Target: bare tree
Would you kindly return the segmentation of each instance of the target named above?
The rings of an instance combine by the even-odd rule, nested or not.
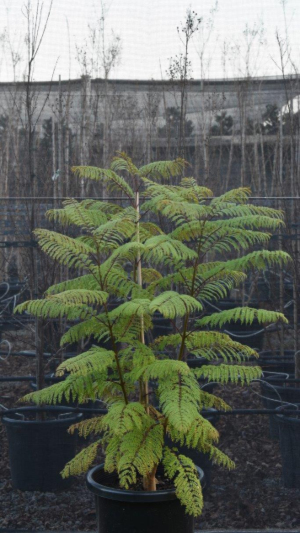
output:
[[[143,97],[142,110],[142,115],[145,127],[146,143],[146,155],[145,159],[148,164],[152,161],[152,149],[154,138],[155,136],[156,138],[159,105],[161,100],[161,95],[156,91],[149,90]]]
[[[100,120],[103,126],[102,143],[102,157],[101,166],[107,166],[111,154],[109,152],[109,120],[110,94],[108,81],[112,70],[119,64],[121,53],[121,38],[111,30],[111,34],[108,38],[106,28],[106,20],[108,9],[105,3],[101,0],[100,5],[100,17],[96,18],[96,22],[88,26],[88,36],[82,46],[76,46],[77,54],[77,60],[80,67],[83,85],[81,112],[81,164],[87,164],[92,155],[90,151]],[[82,194],[85,194],[84,186],[85,188],[85,181],[82,185]],[[95,79],[100,80],[92,85],[91,79]],[[101,113],[102,117],[98,115]]]
[[[170,80],[175,83],[177,88],[179,85],[180,101],[179,106],[180,116],[178,142],[177,151],[178,149],[178,155],[185,157],[185,128],[187,108],[187,92],[188,82],[191,77],[192,71],[192,65],[189,56],[189,50],[192,39],[194,35],[199,29],[202,19],[198,17],[196,12],[188,8],[186,15],[186,20],[176,29],[184,50],[183,52],[170,59],[170,63],[167,73]]]
[[[11,84],[6,99],[6,121],[5,150],[1,153],[6,155],[2,160],[5,170],[5,175],[3,184],[7,197],[12,190],[15,196],[22,195],[37,197],[41,186],[42,181],[38,180],[37,169],[37,153],[40,149],[40,131],[39,120],[48,101],[51,90],[51,81],[46,96],[41,99],[34,83],[34,71],[36,60],[41,48],[51,13],[53,0],[49,0],[47,9],[43,0],[26,0],[22,8],[22,13],[25,18],[26,32],[23,40],[26,46],[26,57],[22,58],[8,28],[2,41],[8,59],[12,67],[13,79],[15,83]],[[41,289],[40,264],[40,254],[31,246],[30,246],[18,253],[17,260],[19,275],[26,274],[31,297],[37,297]],[[21,213],[26,212],[27,220],[23,220],[23,228],[27,227],[29,231],[27,235],[29,242],[32,241],[31,231],[38,225],[39,210],[34,199],[29,203],[21,202],[17,197],[15,201],[13,222],[15,231],[20,232],[20,226],[16,228],[15,223],[20,224]],[[40,321],[36,321],[35,328],[35,346],[37,354],[37,378],[38,388],[42,386],[44,373],[43,366],[43,337],[42,330],[43,326]],[[25,62],[22,83],[16,83],[19,70]],[[10,264],[12,257],[6,257]],[[8,218],[10,211],[7,205]]]

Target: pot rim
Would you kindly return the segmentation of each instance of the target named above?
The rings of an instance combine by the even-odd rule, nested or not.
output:
[[[283,385],[276,385],[276,382],[283,383],[294,383],[294,378],[295,380],[294,374],[284,373],[286,372],[281,372],[263,371],[263,374],[261,380],[267,385],[271,385],[275,387],[283,387]],[[263,375],[265,374],[272,374],[270,375]]]
[[[285,423],[285,424],[290,423],[294,424],[295,423],[300,424],[300,417],[298,418],[294,418],[292,414],[292,416],[289,416],[283,413],[280,413],[280,410],[283,410],[286,406],[287,402],[286,401],[285,405],[282,405],[275,409],[279,412],[276,414],[275,415],[278,421]],[[300,404],[298,403],[292,404],[294,403],[289,403],[289,405],[293,408],[295,408],[295,406],[298,406],[299,410],[299,416],[300,414]]]
[[[92,468],[86,475],[86,483],[89,490],[99,497],[106,499],[135,503],[152,503],[173,500],[177,499],[175,489],[169,489],[158,491],[138,491],[122,489],[118,489],[104,485],[95,481],[92,477],[101,470],[104,470],[104,463],[103,463]],[[196,466],[199,474],[200,482],[204,482],[204,473],[202,469]]]
[[[81,420],[84,415],[73,408],[61,406],[49,406],[43,407],[29,406],[25,407],[15,408],[9,409],[9,414],[2,416],[2,420],[4,425],[19,425],[21,426],[28,425],[36,426],[41,425],[41,426],[48,425],[70,425]],[[51,412],[63,414],[67,414],[74,415],[67,418],[51,420],[23,420],[16,418],[12,418],[10,414],[14,411],[16,415],[18,413],[23,413],[30,412],[28,413],[41,412]]]
[[[299,398],[300,401],[300,388],[292,387],[286,387],[282,385],[276,385],[276,382],[274,383],[263,380],[262,379],[261,384],[265,395],[266,394],[271,393],[273,390],[274,394],[283,394],[288,393],[294,397],[295,397],[296,403]],[[288,400],[282,400],[285,404]],[[272,400],[274,399],[272,398],[268,398]],[[288,380],[287,383],[289,383]]]
[[[295,353],[295,350],[291,349],[287,349],[283,351],[284,355],[282,357],[280,350],[263,350],[259,352],[259,357],[275,357],[275,361],[277,358],[286,359],[290,357],[293,358]]]
[[[188,356],[186,360],[187,365],[191,368],[194,368],[198,366],[199,365],[201,366],[205,364],[209,364],[209,360],[202,356],[200,357],[192,356]]]

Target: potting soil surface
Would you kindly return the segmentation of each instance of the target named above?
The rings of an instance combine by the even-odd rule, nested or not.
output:
[[[220,433],[219,447],[235,461],[236,469],[230,472],[217,466],[213,467],[211,487],[206,491],[204,510],[196,524],[202,530],[245,530],[255,529],[300,530],[300,490],[283,488],[281,481],[281,461],[278,442],[271,441],[268,432],[268,416],[263,415],[222,416],[217,427]],[[84,475],[74,479],[72,488],[67,491],[56,493],[22,492],[13,489],[11,483],[6,432],[5,428],[0,423],[0,528],[6,530],[47,531],[95,531],[96,520],[93,495],[86,488]],[[262,408],[261,400],[251,389],[233,386],[216,388],[216,394],[222,397],[234,408]],[[11,357],[6,361],[0,361],[0,375],[34,375],[34,361],[24,357]],[[29,383],[0,383],[0,403],[8,408],[15,406],[18,399],[30,389]],[[255,384],[251,387],[259,393],[259,385]]]

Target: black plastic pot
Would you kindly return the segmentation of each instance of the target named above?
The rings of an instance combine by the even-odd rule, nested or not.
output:
[[[161,336],[163,336],[171,334],[173,330],[172,325],[170,319],[163,317],[163,315],[158,312],[155,312],[152,318],[153,326],[152,330],[148,331],[146,335],[147,341],[147,342],[151,343],[155,339]]]
[[[77,434],[70,435],[67,431],[71,424],[78,422],[83,418],[81,413],[73,413],[71,409],[56,407],[28,407],[16,408],[14,412],[3,416],[3,424],[6,426],[9,446],[9,456],[13,488],[23,491],[32,491],[51,492],[66,489],[71,485],[72,478],[63,479],[60,474],[64,466],[75,456],[76,450]],[[44,420],[36,420],[37,413],[49,417]],[[28,419],[22,419],[22,415]]]
[[[235,330],[232,323],[225,325],[223,331],[227,333],[231,337],[233,341],[239,342],[240,344],[248,346],[258,351],[262,350],[263,346],[264,336],[264,331],[262,327],[251,328],[249,325],[249,329],[243,329]],[[245,325],[242,326],[245,328]]]
[[[89,413],[81,410],[83,420],[90,418],[95,415],[99,416],[107,414],[107,408],[104,409],[103,402],[99,401],[88,400],[87,402],[83,403],[78,403],[78,401],[74,401],[72,400],[68,401],[63,395],[60,402],[57,405],[60,407],[75,409],[97,409],[98,413]],[[90,439],[90,436],[85,437],[78,435],[78,443],[88,443]],[[31,381],[30,385],[33,390],[36,391],[37,387],[36,383],[32,382]],[[57,381],[63,380],[65,378],[62,378]]]
[[[289,379],[286,375],[279,376],[281,374],[273,375],[264,377],[261,386],[262,395],[264,396],[263,401],[265,408],[270,409],[275,409],[281,405],[281,402],[296,403],[300,402],[300,387],[296,387]],[[275,440],[279,440],[279,431],[278,418],[273,415],[269,415],[269,433],[271,438]],[[294,376],[290,376],[292,380]]]
[[[211,485],[212,461],[207,453],[205,454],[197,450],[186,446],[182,446],[176,442],[172,442],[170,438],[166,438],[165,442],[167,446],[171,447],[174,446],[178,449],[180,453],[188,457],[199,467],[204,471],[206,484],[207,489]],[[220,416],[216,410],[212,408],[208,408],[200,413],[203,417],[209,421],[215,427],[220,417]]]
[[[188,357],[187,359],[187,363],[189,367],[193,369],[196,368],[200,368],[205,365],[209,364],[209,362],[206,358],[202,357],[196,358]]]
[[[280,443],[280,448],[282,460],[282,475],[283,485],[288,488],[293,488],[300,489],[300,410],[298,416],[294,414],[289,415],[286,409],[284,414],[275,415],[279,425]],[[298,403],[298,408],[300,409],[300,404]],[[291,408],[295,409],[295,404]],[[281,408],[278,408],[279,414]]]
[[[190,515],[186,514],[185,509],[176,497],[175,490],[166,490],[153,492],[125,490],[116,489],[109,485],[115,482],[117,476],[115,473],[109,474],[105,472],[102,464],[92,469],[87,476],[87,486],[95,495],[96,508],[98,528],[98,533],[194,533],[194,519]],[[202,488],[204,484],[204,473],[198,468]]]
[[[266,351],[261,351],[259,354],[259,358],[256,363],[265,371],[282,373],[293,374],[295,366],[295,350],[284,350],[282,357],[280,350],[276,350],[272,351],[268,350]]]

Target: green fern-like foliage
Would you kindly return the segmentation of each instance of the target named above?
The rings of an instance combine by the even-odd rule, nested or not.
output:
[[[243,362],[258,355],[253,349],[234,341],[219,328],[238,320],[246,325],[256,320],[262,325],[287,319],[279,313],[244,307],[218,313],[206,314],[206,302],[217,302],[243,283],[249,271],[263,270],[270,265],[283,265],[290,259],[284,252],[264,250],[272,233],[283,225],[283,213],[273,209],[255,206],[248,202],[250,191],[244,188],[233,190],[215,199],[211,190],[199,185],[193,178],[183,178],[180,185],[172,185],[174,176],[182,176],[186,163],[181,159],[157,162],[137,168],[126,154],[119,153],[108,170],[91,167],[73,167],[78,177],[102,181],[110,191],[127,198],[129,206],[125,208],[109,203],[90,200],[64,202],[63,208],[49,211],[47,216],[62,226],[62,232],[40,229],[35,232],[42,250],[54,260],[69,268],[70,279],[49,287],[43,299],[21,303],[16,311],[30,313],[38,317],[64,318],[70,321],[70,327],[61,338],[61,343],[78,342],[93,336],[95,345],[87,351],[62,363],[56,371],[63,380],[47,388],[27,395],[24,399],[40,404],[99,399],[107,403],[108,414],[80,422],[69,429],[85,437],[95,434],[96,440],[64,467],[63,476],[76,475],[87,470],[94,460],[100,445],[105,453],[105,467],[108,472],[117,472],[121,486],[127,489],[133,486],[141,475],[146,489],[155,490],[155,471],[161,463],[168,477],[173,480],[177,495],[189,514],[200,515],[203,505],[202,494],[197,472],[192,462],[177,450],[176,443],[207,453],[218,464],[230,469],[235,465],[218,447],[218,432],[200,413],[209,406],[224,410],[230,408],[222,399],[206,392],[199,386],[199,379],[224,383],[247,384],[261,375],[257,366],[245,366]],[[174,332],[147,344],[144,337],[153,329],[153,318],[157,312],[174,324]],[[207,364],[195,370],[188,366],[188,355],[205,358]],[[150,401],[148,381],[155,385],[156,399],[154,404]],[[174,441],[174,448],[166,446],[166,437]],[[110,340],[110,350],[100,346]],[[140,206],[140,195],[147,196]]]

